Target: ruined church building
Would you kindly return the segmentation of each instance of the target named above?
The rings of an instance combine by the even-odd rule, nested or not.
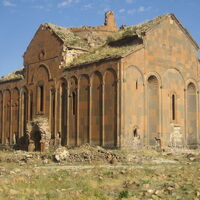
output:
[[[198,148],[200,141],[200,118],[199,107],[200,103],[199,94],[200,61],[198,57],[199,46],[188,32],[173,14],[167,14],[156,18],[150,21],[134,26],[127,26],[123,25],[118,29],[115,22],[115,16],[111,10],[105,13],[105,21],[104,25],[93,27],[88,26],[69,28],[60,27],[52,24],[42,24],[33,37],[24,54],[24,68],[0,78],[0,146],[8,145],[32,151],[36,150],[45,151],[52,145],[61,145],[71,147],[78,146],[88,143],[92,145],[98,145],[108,148],[136,148],[160,146],[162,148],[175,147]]]

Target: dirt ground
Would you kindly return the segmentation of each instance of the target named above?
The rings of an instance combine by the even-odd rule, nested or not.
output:
[[[149,150],[132,151],[130,150],[106,150],[100,147],[93,147],[85,145],[81,147],[73,149],[68,149],[61,147],[56,150],[52,150],[46,153],[35,152],[31,153],[22,151],[0,151],[0,200],[8,199],[19,200],[33,200],[54,199],[58,200],[71,199],[77,200],[110,199],[156,199],[196,200],[200,199],[200,150],[192,150],[176,149],[160,152]]]

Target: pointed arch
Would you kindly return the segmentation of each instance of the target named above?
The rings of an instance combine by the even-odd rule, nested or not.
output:
[[[159,105],[160,104],[159,99],[159,81],[155,75],[150,75],[147,80],[147,109],[148,117],[147,115],[148,129],[148,144],[151,146],[155,146],[156,144],[156,138],[159,138],[159,116],[160,112]]]
[[[20,92],[21,101],[20,104],[20,132],[19,137],[22,137],[26,135],[26,129],[28,117],[28,91],[26,87],[23,87]]]
[[[61,140],[61,145],[63,145],[63,146],[67,144],[67,91],[68,93],[67,88],[67,81],[65,79],[61,79],[60,86],[60,117],[61,123],[60,121],[61,127],[61,136],[60,134]]]
[[[12,126],[13,124],[12,128],[13,140],[12,142],[14,143],[18,141],[19,137],[19,99],[20,93],[18,88],[14,88],[12,96],[12,102],[13,100],[12,105],[13,109],[12,110],[12,119],[13,121]]]
[[[4,110],[4,138],[5,144],[10,144],[11,140],[11,91],[8,89],[7,89],[3,92]]]
[[[86,75],[81,75],[79,81],[79,117],[79,144],[81,145],[87,143],[89,143],[89,83],[89,77]]]
[[[100,72],[97,71],[93,73],[91,77],[91,144],[94,145],[102,145],[102,76]]]
[[[192,82],[190,82],[187,86],[187,137],[186,135],[187,141],[187,145],[192,148],[196,148],[197,146],[197,102],[196,87],[194,83]]]
[[[53,87],[51,87],[50,92],[50,124],[51,128],[50,126],[51,130],[51,139],[55,139],[55,118],[56,102],[56,89]]]
[[[47,65],[43,64],[41,64],[35,71],[32,77],[32,81],[31,79],[32,83],[33,83],[37,82],[38,78],[38,77],[42,77],[44,78],[40,80],[47,79],[48,81],[52,79],[52,78],[49,67]]]
[[[69,94],[68,98],[69,104],[69,112],[68,110],[69,116],[69,137],[68,135],[69,140],[68,142],[69,146],[73,146],[77,145],[77,101],[77,87],[78,81],[76,77],[74,76],[72,76],[69,80]]]
[[[117,143],[117,77],[116,73],[113,69],[109,69],[105,72],[104,77],[104,145],[107,147],[116,147]]]

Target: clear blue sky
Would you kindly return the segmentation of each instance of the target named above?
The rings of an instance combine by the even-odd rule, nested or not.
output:
[[[183,25],[190,33],[200,46],[200,0],[0,0],[0,76],[7,74],[23,66],[23,53],[25,52],[26,48],[40,24],[47,23],[47,22],[66,27],[89,25],[94,26],[104,24],[104,12],[107,10],[113,10],[116,15],[117,25],[120,26],[121,24],[134,25],[151,19],[157,16],[168,13],[174,13]]]

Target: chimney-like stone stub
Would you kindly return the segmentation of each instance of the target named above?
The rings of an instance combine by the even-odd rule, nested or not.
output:
[[[104,24],[105,26],[114,27],[116,28],[116,23],[115,16],[113,11],[107,11],[105,14],[105,23]]]
[[[117,32],[118,30],[117,26],[116,25],[115,16],[113,11],[107,11],[105,14],[105,21],[103,25],[91,27],[91,26],[74,27],[70,27],[72,28],[68,29],[75,33],[77,34],[77,33],[79,34],[85,32],[86,34],[87,30],[89,32],[95,32],[100,35],[104,34],[105,35],[109,34],[108,35],[113,32]]]

